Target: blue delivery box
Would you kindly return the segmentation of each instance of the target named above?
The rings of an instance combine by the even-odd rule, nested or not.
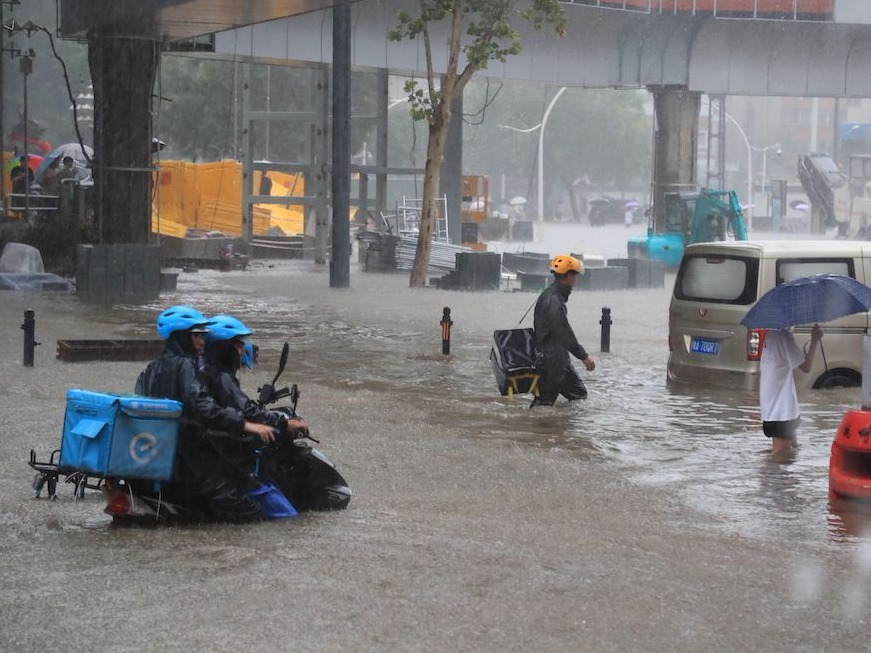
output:
[[[173,400],[101,393],[78,389],[68,389],[59,467],[84,472],[91,475],[160,480],[171,479],[177,443],[182,404]]]

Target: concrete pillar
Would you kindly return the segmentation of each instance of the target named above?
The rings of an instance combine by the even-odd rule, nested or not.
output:
[[[242,92],[243,116],[242,143],[240,160],[242,164],[242,235],[247,250],[246,254],[251,254],[251,242],[253,238],[253,205],[251,200],[254,157],[253,123],[250,118],[251,102],[252,64],[246,63],[243,67],[241,88]]]
[[[330,287],[349,287],[350,262],[350,224],[349,220],[350,202],[350,112],[351,19],[349,0],[341,0],[333,9],[332,124],[332,160],[331,183],[332,223],[332,249],[330,263]]]
[[[329,70],[313,70],[312,90],[313,106],[316,122],[312,126],[311,149],[311,167],[307,182],[307,195],[310,183],[314,197],[314,210],[309,212],[309,220],[315,223],[306,225],[306,234],[313,234],[314,260],[317,264],[326,264],[326,244],[328,236],[330,211],[328,206],[329,144]]]
[[[365,212],[369,210],[369,176],[365,173],[359,173],[359,191],[358,195],[359,199],[359,209]]]
[[[376,145],[375,150],[376,164],[379,169],[386,168],[388,161],[387,157],[388,145],[388,73],[386,69],[378,70],[377,77],[376,104]],[[376,212],[387,212],[387,174],[380,171],[376,176],[375,184]]]
[[[152,185],[151,153],[152,141],[152,92],[159,64],[160,46],[158,37],[148,35],[156,33],[154,18],[144,16],[139,27],[144,36],[124,36],[95,29],[88,35],[88,60],[94,87],[94,142],[95,158],[93,169],[96,219],[99,226],[100,242],[148,244],[150,236]],[[122,33],[125,26],[120,24],[117,29]]]
[[[658,220],[662,218],[662,211],[664,207],[663,197],[666,192],[693,190],[696,180],[697,142],[698,127],[701,93],[674,87],[653,87],[649,89],[654,94],[655,130],[653,174],[654,214]]]
[[[441,171],[439,195],[447,197],[447,219],[449,239],[452,244],[461,244],[462,173],[463,99],[461,94],[452,105],[452,116],[447,135]]]

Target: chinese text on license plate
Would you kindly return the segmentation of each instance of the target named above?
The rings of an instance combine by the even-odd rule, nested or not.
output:
[[[693,353],[712,355],[718,355],[719,341],[712,339],[693,337],[691,341],[691,346],[690,351]]]

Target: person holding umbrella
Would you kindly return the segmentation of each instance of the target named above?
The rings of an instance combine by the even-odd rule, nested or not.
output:
[[[810,371],[816,351],[823,335],[819,325],[815,325],[812,330],[810,343],[806,354],[799,348],[792,333],[787,330],[770,330],[766,332],[760,363],[760,404],[763,432],[772,442],[772,457],[776,459],[788,459],[796,444],[796,432],[801,420],[793,372],[797,368],[805,374]]]
[[[801,418],[792,371],[797,368],[806,373],[810,371],[818,347],[822,350],[821,342],[823,335],[818,323],[826,322],[850,315],[871,310],[871,288],[848,276],[837,274],[819,274],[798,278],[781,283],[761,297],[741,321],[747,329],[766,329],[760,361],[760,404],[764,434],[772,439],[772,457],[781,459],[789,457],[795,444],[795,434]],[[806,355],[798,346],[793,335],[788,329],[792,326],[814,324]]]
[[[633,200],[630,200],[624,204],[624,224],[626,228],[630,228],[634,222],[635,213],[640,206],[638,202]]]

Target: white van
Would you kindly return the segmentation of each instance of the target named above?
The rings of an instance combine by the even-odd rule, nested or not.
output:
[[[849,276],[867,284],[871,277],[871,243],[843,241],[743,241],[693,244],[687,247],[677,274],[669,311],[669,347],[668,378],[670,382],[710,383],[754,390],[758,388],[759,362],[765,335],[765,330],[747,330],[740,322],[753,304],[770,289],[785,281],[820,273],[835,273]],[[862,367],[862,337],[868,330],[870,315],[863,313],[821,324],[824,334],[821,351],[817,353],[810,374],[795,374],[798,388],[823,388],[861,385]],[[810,341],[810,325],[793,328],[798,345],[803,348]]]

